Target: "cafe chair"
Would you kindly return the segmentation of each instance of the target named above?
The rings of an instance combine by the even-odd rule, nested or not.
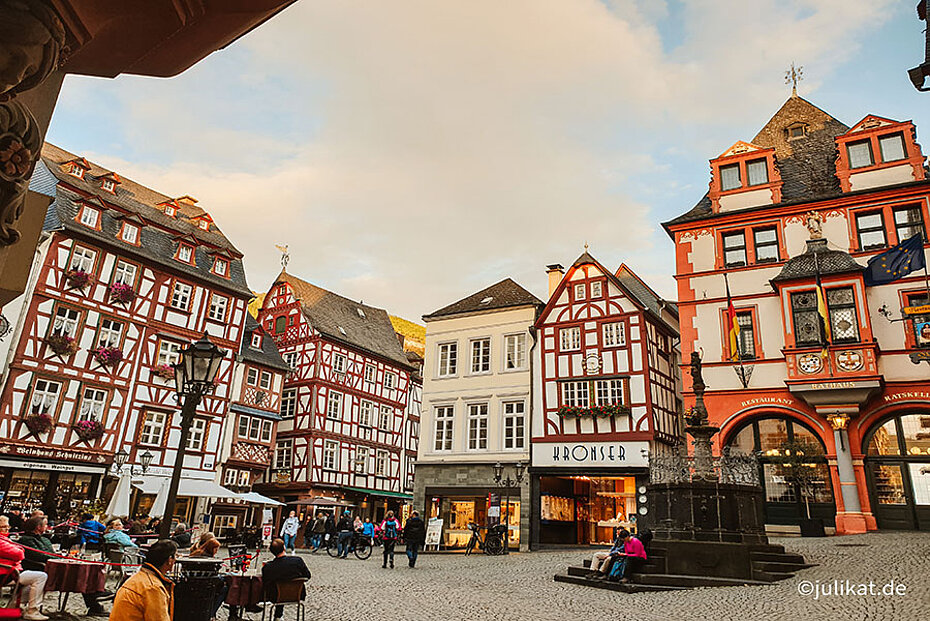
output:
[[[306,621],[306,612],[303,600],[306,594],[305,584],[308,580],[305,578],[299,578],[290,581],[275,583],[274,587],[274,597],[273,601],[267,601],[263,602],[262,613],[262,621],[264,621],[267,611],[269,620],[273,619],[275,606],[280,605],[285,607],[290,606],[296,606],[297,610],[296,621]]]
[[[0,578],[0,619],[21,619],[20,598],[19,572],[11,565],[0,563],[0,568],[5,571],[9,569],[8,573]],[[5,588],[10,588],[10,592],[8,596],[4,598],[1,594]]]
[[[107,573],[107,578],[114,574],[117,578],[114,590],[118,590],[128,579],[138,571],[139,567],[134,566],[142,564],[142,553],[137,549],[133,549],[121,550],[118,548],[109,550],[107,560],[115,565],[109,565]]]

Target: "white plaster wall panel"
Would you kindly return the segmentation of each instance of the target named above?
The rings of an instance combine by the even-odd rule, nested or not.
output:
[[[913,168],[910,164],[901,164],[903,165],[851,174],[849,179],[851,190],[856,191],[871,188],[910,182],[915,180]]]
[[[643,375],[633,375],[630,379],[631,403],[641,403],[645,402],[645,381]]]
[[[630,330],[630,341],[640,341],[640,327],[635,325],[631,325]]]
[[[715,237],[709,233],[703,233],[694,238],[688,238],[691,244],[691,249],[688,255],[688,261],[691,263],[693,272],[701,272],[715,269],[716,248]]]
[[[773,203],[771,189],[765,188],[766,189],[749,190],[719,197],[720,209],[721,212],[728,212],[746,208],[764,205]]]
[[[574,419],[580,423],[580,433],[585,434],[593,434],[595,430],[593,417],[582,417]],[[572,422],[568,422],[568,429],[571,429]]]
[[[642,354],[641,345],[638,343],[633,343],[630,348],[632,361],[632,371],[637,372],[642,371],[643,362],[642,361]]]
[[[699,304],[695,309],[695,314],[693,325],[697,333],[696,338],[697,346],[704,350],[704,360],[715,361],[723,359],[721,332],[720,312],[722,307],[721,303]]]

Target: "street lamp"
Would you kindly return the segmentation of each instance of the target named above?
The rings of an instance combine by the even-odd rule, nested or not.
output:
[[[514,466],[514,477],[508,476],[504,477],[504,467],[502,463],[498,462],[493,466],[494,480],[496,484],[504,486],[506,494],[506,516],[504,522],[507,529],[506,531],[504,545],[504,553],[509,555],[509,506],[510,492],[511,488],[521,486],[526,470],[526,464],[522,462],[517,462]]]
[[[180,425],[181,433],[169,488],[165,511],[161,525],[160,534],[161,538],[169,538],[171,530],[171,521],[174,514],[181,473],[191,425],[197,409],[204,395],[212,391],[214,387],[214,382],[220,365],[227,352],[213,344],[205,334],[201,339],[191,344],[180,352],[180,361],[174,365],[176,386],[176,399],[182,404]]]
[[[124,449],[122,449],[114,455],[114,465],[116,466],[117,472],[121,472],[128,460],[130,454]],[[150,451],[146,450],[140,457],[141,467],[141,472],[142,474],[146,473],[154,457]],[[130,475],[135,476],[136,474],[134,465],[130,463]]]

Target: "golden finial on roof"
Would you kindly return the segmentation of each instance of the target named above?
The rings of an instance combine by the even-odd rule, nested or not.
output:
[[[289,259],[288,245],[277,245],[276,243],[275,248],[282,253],[281,260],[282,268],[286,269]]]
[[[785,72],[785,84],[792,84],[792,96],[797,97],[797,83],[803,80],[803,66],[798,65],[796,66],[794,62],[792,62],[789,70]]]
[[[584,248],[585,252],[587,252],[589,247],[588,242],[587,244],[587,240],[584,244]]]

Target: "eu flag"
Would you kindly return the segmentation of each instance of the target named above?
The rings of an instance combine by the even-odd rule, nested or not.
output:
[[[869,286],[889,283],[905,276],[914,271],[925,267],[925,257],[923,245],[923,235],[919,233],[881,254],[874,257],[869,260],[864,274],[865,284]]]

